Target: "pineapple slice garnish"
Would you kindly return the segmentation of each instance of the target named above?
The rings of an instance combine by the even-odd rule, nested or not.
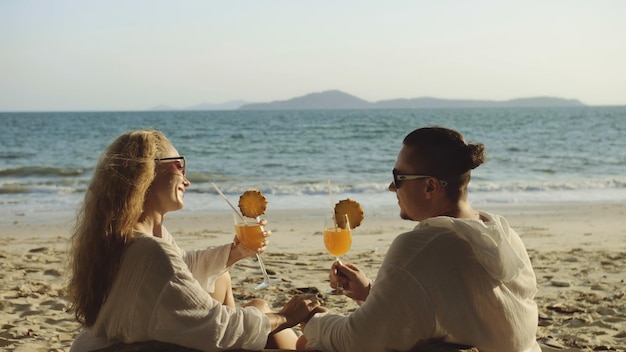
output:
[[[239,199],[238,205],[241,212],[243,216],[250,218],[256,218],[259,216],[264,214],[268,203],[265,197],[260,191],[256,190],[248,190],[241,195]]]
[[[364,213],[359,203],[353,200],[348,198],[340,201],[335,205],[334,210],[336,215],[347,214],[351,229],[358,227],[364,219]],[[344,228],[346,227],[345,220],[344,216],[337,216],[336,219],[338,227]]]

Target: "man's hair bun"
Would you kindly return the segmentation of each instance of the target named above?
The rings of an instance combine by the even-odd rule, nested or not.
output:
[[[482,164],[486,162],[485,148],[484,144],[480,143],[469,143],[466,148],[468,155],[468,169],[474,169]]]

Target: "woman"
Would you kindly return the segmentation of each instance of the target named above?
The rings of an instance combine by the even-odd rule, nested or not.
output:
[[[317,314],[308,321],[298,346],[328,351],[401,351],[416,350],[434,341],[475,346],[482,352],[541,352],[536,340],[538,317],[537,306],[533,299],[537,291],[535,275],[528,254],[519,236],[502,216],[476,210],[470,205],[467,192],[471,170],[485,162],[484,144],[467,143],[459,132],[441,127],[425,127],[407,134],[397,157],[389,190],[395,193],[400,209],[400,218],[418,222],[413,231],[397,235],[386,254],[374,284],[355,265],[336,262],[331,269],[331,286],[335,288],[340,281],[348,296],[363,303],[358,310],[347,316]]]
[[[165,214],[183,208],[185,189],[191,185],[186,176],[186,161],[162,133],[154,130],[139,130],[123,134],[110,145],[100,159],[89,187],[72,236],[71,268],[72,274],[69,286],[69,294],[77,320],[87,328],[74,341],[71,351],[89,351],[114,344],[155,340],[205,351],[216,351],[235,348],[260,349],[268,343],[286,349],[295,347],[296,335],[289,327],[296,325],[319,307],[319,303],[312,297],[296,296],[278,313],[271,313],[266,302],[255,300],[243,308],[235,308],[228,270],[238,260],[256,254],[236,242],[211,249],[183,252],[163,225]]]

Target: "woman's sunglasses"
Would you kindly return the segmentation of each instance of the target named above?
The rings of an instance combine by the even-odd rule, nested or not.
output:
[[[179,161],[180,163],[179,168],[181,171],[183,176],[186,176],[186,160],[184,156],[180,156],[176,157],[161,158],[153,159],[158,162],[169,161]]]

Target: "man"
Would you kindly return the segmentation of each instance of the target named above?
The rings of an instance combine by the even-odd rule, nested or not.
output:
[[[503,217],[474,210],[466,197],[471,170],[485,162],[484,144],[467,144],[460,132],[440,127],[429,127],[415,130],[406,136],[396,161],[389,190],[396,193],[401,218],[419,222],[413,231],[401,234],[395,238],[384,259],[374,285],[355,265],[335,263],[331,269],[331,287],[341,283],[348,291],[347,296],[361,302],[361,307],[347,317],[323,313],[314,315],[304,327],[304,336],[298,345],[325,351],[408,351],[435,341],[439,341],[476,346],[481,352],[524,351],[541,352],[536,337],[538,314],[534,296],[537,290],[534,272],[525,248],[520,238]]]

